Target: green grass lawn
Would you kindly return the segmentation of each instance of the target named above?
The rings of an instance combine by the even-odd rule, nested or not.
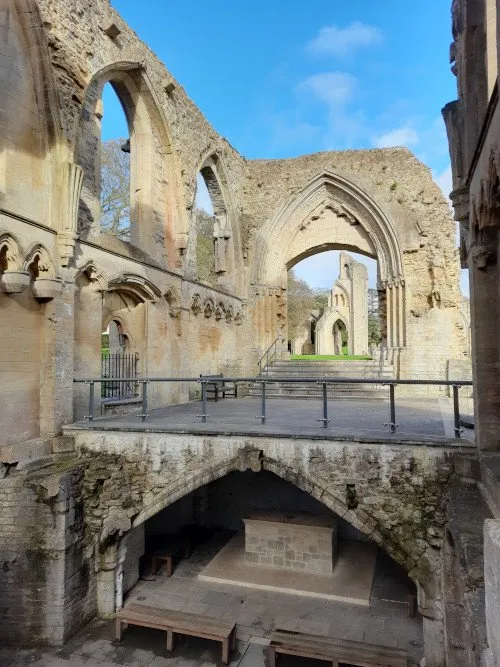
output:
[[[368,360],[372,358],[370,356],[358,355],[318,355],[291,355],[291,360],[308,360],[306,361],[315,360],[321,361],[332,360]]]

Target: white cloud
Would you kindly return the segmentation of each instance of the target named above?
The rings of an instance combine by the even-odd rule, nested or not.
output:
[[[357,79],[348,73],[335,71],[316,74],[301,82],[297,87],[297,92],[302,93],[312,93],[319,99],[327,104],[331,107],[343,106],[351,101],[357,86]]]
[[[419,145],[419,136],[416,130],[409,126],[405,126],[403,127],[397,128],[379,136],[373,139],[373,145],[378,148],[385,148],[399,146],[404,146],[409,147]]]
[[[306,50],[312,54],[321,55],[327,55],[344,56],[352,52],[357,48],[369,46],[380,43],[383,39],[383,34],[378,28],[361,23],[357,21],[344,28],[339,28],[335,25],[327,26],[322,27],[316,37],[309,41],[306,45]]]
[[[453,188],[452,183],[452,173],[451,166],[448,166],[443,172],[439,173],[433,172],[433,176],[435,181],[441,189],[445,197],[448,199],[449,195]]]

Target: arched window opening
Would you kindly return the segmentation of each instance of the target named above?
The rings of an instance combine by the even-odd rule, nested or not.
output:
[[[287,303],[289,348],[297,355],[312,354],[321,357],[343,355],[369,357],[374,350],[384,342],[381,323],[385,317],[385,301],[379,300],[378,283],[378,263],[376,259],[353,252],[349,248],[349,253],[336,250],[318,252],[294,264],[288,273]],[[314,341],[310,335],[304,347],[305,332],[309,332],[311,317],[315,319],[315,330]]]
[[[222,191],[224,181],[219,182],[220,174],[216,172],[218,162],[214,155],[200,170],[197,176],[196,187],[190,236],[190,244],[191,250],[188,254],[188,266],[190,271],[195,278],[210,285],[227,286],[234,274],[234,251],[232,241],[232,230]]]
[[[104,85],[100,107],[101,119],[101,144],[100,179],[101,183],[100,194],[101,211],[100,224],[101,232],[106,233],[125,241],[131,241],[131,172],[131,152],[132,148],[127,121],[121,104],[111,84]]]
[[[214,243],[213,233],[214,231],[214,209],[210,195],[204,179],[200,173],[197,178],[194,211],[194,224],[196,236],[196,276],[198,280],[210,284],[215,284],[215,266]]]

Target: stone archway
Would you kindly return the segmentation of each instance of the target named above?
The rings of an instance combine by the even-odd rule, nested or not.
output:
[[[130,61],[113,63],[103,68],[93,76],[86,89],[82,113],[78,127],[75,151],[75,162],[84,168],[78,224],[82,238],[96,239],[99,235],[100,218],[101,166],[100,161],[102,105],[102,92],[106,82],[111,84],[123,108],[129,129],[130,141],[130,242],[157,260],[164,263],[166,253],[170,267],[177,267],[186,244],[187,222],[179,212],[177,197],[180,189],[178,182],[178,172],[167,124],[142,63]]]
[[[312,457],[308,471],[303,470],[292,458],[284,460],[277,450],[274,454],[246,446],[219,457],[206,443],[198,454],[202,457],[197,465],[195,448],[190,451],[191,470],[184,468],[184,473],[166,468],[164,477],[159,466],[168,464],[167,460],[148,463],[148,457],[136,449],[124,457],[118,454],[118,446],[108,454],[101,452],[96,460],[89,451],[83,452],[86,463],[86,484],[94,489],[99,488],[100,495],[91,497],[92,507],[88,507],[86,519],[91,541],[100,545],[99,566],[108,589],[99,603],[100,614],[110,614],[115,611],[110,602],[116,598],[108,588],[114,584],[114,576],[109,573],[117,567],[121,540],[131,530],[139,526],[162,510],[193,491],[232,472],[250,470],[257,472],[265,469],[310,495],[373,541],[403,567],[419,588],[423,606],[432,606],[439,587],[437,581],[439,567],[436,552],[423,543],[413,542],[411,537],[393,527],[394,521],[406,522],[404,515],[397,517],[397,510],[385,526],[364,502],[354,500],[357,488],[348,489],[345,482],[333,486],[328,480],[333,473],[329,466],[337,467],[337,463],[328,463],[319,449]],[[154,482],[154,493],[146,491],[149,474]],[[414,512],[407,497],[401,512]],[[115,503],[118,490],[125,505]],[[399,465],[407,465],[400,456],[396,456]],[[364,461],[367,453],[360,453]],[[155,459],[161,453],[154,452]]]
[[[286,272],[304,258],[326,250],[346,249],[378,259],[378,286],[384,297],[381,301],[385,304],[385,320],[382,326],[387,335],[384,343],[388,350],[389,361],[395,361],[400,349],[406,346],[405,286],[402,251],[393,221],[366,192],[350,181],[334,173],[324,173],[317,176],[299,193],[282,206],[258,233],[252,282],[254,286],[254,317],[258,339],[257,343],[259,350],[264,350],[279,336],[286,336]]]

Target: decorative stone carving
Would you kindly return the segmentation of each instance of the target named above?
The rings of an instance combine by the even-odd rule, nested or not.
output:
[[[193,297],[191,304],[191,311],[196,315],[202,312],[203,307],[201,299],[199,295],[195,294]]]
[[[246,447],[238,451],[237,469],[241,472],[244,472],[249,469],[254,472],[260,472],[263,467],[263,451],[250,447]]]
[[[176,289],[172,287],[166,291],[165,295],[164,295],[169,307],[169,315],[174,318],[179,318],[180,316],[181,309],[178,304],[178,297]]]
[[[214,304],[212,300],[211,299],[207,299],[204,304],[204,314],[206,318],[209,318],[214,314],[215,310]]]
[[[232,306],[230,305],[228,306],[227,307],[225,313],[226,322],[228,322],[228,323],[232,321],[234,317],[234,311]]]
[[[13,271],[5,270],[0,277],[0,287],[4,293],[21,293],[30,283],[30,277],[29,272],[12,270]]]
[[[17,242],[10,234],[0,235],[0,270],[6,271],[7,270],[12,270],[21,269],[21,252]]]
[[[82,167],[73,163],[65,163],[63,166],[65,173],[63,181],[65,194],[65,204],[62,213],[62,226],[57,238],[59,252],[62,266],[67,266],[73,256],[76,238],[78,211],[81,191],[83,180],[83,171]]]
[[[219,274],[227,272],[227,261],[228,243],[231,236],[231,231],[226,212],[225,213],[214,216],[214,231],[213,233],[215,249],[215,273]]]
[[[222,302],[218,302],[215,308],[215,317],[217,321],[221,320],[225,315],[225,310],[224,306]]]
[[[49,300],[54,298],[62,293],[62,282],[60,278],[48,278],[43,277],[41,278],[37,278],[32,285],[32,292],[36,299]]]

